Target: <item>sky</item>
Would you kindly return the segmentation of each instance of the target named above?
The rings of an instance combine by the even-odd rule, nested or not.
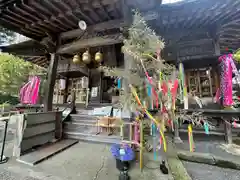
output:
[[[178,2],[183,0],[163,0],[162,3],[165,4]]]

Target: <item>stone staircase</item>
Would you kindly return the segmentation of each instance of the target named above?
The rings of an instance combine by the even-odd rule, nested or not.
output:
[[[64,136],[65,138],[82,140],[83,141],[89,141],[103,143],[111,143],[109,144],[116,143],[120,143],[120,136],[118,135],[112,135],[108,136],[107,133],[99,133],[98,135],[98,129],[100,129],[96,126],[97,122],[97,116],[91,115],[91,112],[94,107],[101,107],[109,105],[110,104],[93,104],[95,105],[91,105],[86,109],[82,108],[78,108],[76,114],[71,114],[70,117],[70,121],[68,121],[64,122]]]

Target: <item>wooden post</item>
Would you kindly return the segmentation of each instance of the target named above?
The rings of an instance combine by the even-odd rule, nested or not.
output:
[[[62,123],[62,112],[58,111],[60,112],[56,112],[56,121],[55,128],[56,126],[55,131],[55,138],[58,140],[62,139],[63,130]]]
[[[225,136],[225,140],[227,144],[232,144],[232,130],[231,123],[227,121],[227,122],[224,123]]]
[[[50,63],[48,71],[46,87],[45,91],[44,108],[44,112],[51,111],[52,111],[52,105],[54,88],[56,79],[57,71],[58,59],[59,59],[58,55],[55,54],[57,53],[51,53],[50,56]]]
[[[143,132],[143,124],[141,119],[140,121],[140,161],[139,166],[140,164],[140,169],[142,172],[143,168],[143,147],[144,141],[143,143],[144,138],[143,135],[144,137]]]
[[[179,119],[176,119],[174,122],[174,143],[183,143],[183,142],[180,137],[179,134]]]
[[[127,0],[121,0],[121,7],[123,19],[125,25],[128,26],[132,23],[132,17],[131,10],[127,3]],[[124,54],[124,70],[126,73],[126,75],[131,68],[131,65],[128,60],[128,55],[126,54]],[[126,79],[123,79],[122,82],[122,86],[124,90],[125,91],[130,92],[129,83]],[[129,108],[125,106],[122,110],[124,112],[122,113],[131,114]],[[124,26],[123,31],[124,36],[126,35],[128,31],[127,31]]]
[[[226,120],[224,123],[224,130],[225,136],[225,140],[227,144],[232,144],[233,140],[232,142],[232,126],[231,122],[230,122]],[[224,109],[228,110],[232,108],[230,107],[225,107]]]

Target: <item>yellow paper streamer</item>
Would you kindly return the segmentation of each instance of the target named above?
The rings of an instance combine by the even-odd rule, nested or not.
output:
[[[142,108],[142,109],[149,118],[151,120],[155,123],[158,128],[159,126],[159,124],[157,120],[151,115],[145,107],[143,107],[138,96],[136,91],[134,87],[130,85],[131,91],[135,97],[138,102],[138,103]],[[168,151],[167,150],[167,147],[165,138],[163,133],[159,127],[159,131],[161,137],[162,137],[164,148],[164,152]]]
[[[193,152],[193,148],[192,135],[192,126],[190,123],[188,126],[188,134],[189,138],[188,136],[189,140],[189,144],[190,152]]]

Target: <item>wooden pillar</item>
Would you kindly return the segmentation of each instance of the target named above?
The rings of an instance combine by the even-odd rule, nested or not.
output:
[[[174,122],[174,143],[181,143],[183,142],[180,137],[179,134],[179,119],[176,119]],[[185,98],[187,97],[184,97],[183,97],[184,99],[182,100],[184,100],[184,108],[186,108],[186,105],[188,108],[188,105],[185,104],[189,102],[185,102],[186,101],[187,101],[189,100]],[[183,66],[182,62],[178,61],[178,66],[182,65]],[[181,90],[184,91],[184,88],[187,88],[185,87],[181,87]],[[175,117],[175,116],[171,116],[174,118],[172,118],[174,121]],[[179,86],[181,86],[181,82],[180,81]],[[183,93],[183,96],[184,96],[184,92],[180,92],[181,93]],[[186,79],[183,80],[185,81],[184,84],[186,81]],[[184,72],[183,72],[184,74],[186,73]],[[185,86],[187,84],[183,85]],[[173,114],[174,115],[174,111]]]
[[[89,104],[94,103],[101,103],[101,100],[102,96],[101,98],[102,92],[101,92],[102,76],[102,72],[100,72],[96,69],[92,69],[91,68],[89,77],[90,83],[89,85],[90,87]]]
[[[64,93],[64,98],[63,103],[66,103],[67,101],[69,91],[68,93],[69,79],[69,78],[67,75],[66,80],[66,81]]]
[[[125,28],[130,26],[132,22],[132,16],[131,9],[128,4],[127,5],[128,0],[122,0],[121,3],[122,13],[124,21],[124,24],[127,26],[123,28],[123,33],[125,37],[128,36],[128,32]],[[130,61],[128,61],[128,55],[126,54],[124,54],[124,69],[127,74],[129,70],[130,70],[132,65],[131,66]],[[122,109],[122,117],[130,120],[131,114],[131,113],[128,107],[124,107],[124,109]],[[122,88],[123,86],[124,91],[130,91],[129,84],[126,79],[123,79],[122,84]],[[127,129],[126,127],[126,131],[129,131],[128,127]]]
[[[55,53],[51,53],[50,56],[50,64],[48,70],[47,80],[45,92],[44,106],[44,110],[45,112],[50,111],[52,111],[52,105],[54,88],[56,79],[57,71],[58,62],[59,56]]]

